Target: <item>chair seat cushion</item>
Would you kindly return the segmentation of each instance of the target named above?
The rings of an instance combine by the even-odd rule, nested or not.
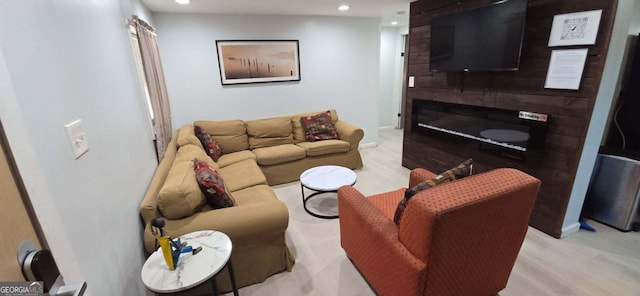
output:
[[[293,144],[287,144],[270,147],[259,148],[252,150],[256,157],[257,162],[261,165],[273,165],[297,160],[302,159],[306,157],[306,153],[304,148],[297,146]]]
[[[325,141],[307,142],[303,142],[296,144],[305,149],[307,156],[319,156],[331,154],[342,153],[347,153],[350,149],[350,145],[348,142],[339,140],[323,140]]]
[[[396,209],[399,202],[401,200],[404,198],[404,194],[406,189],[402,188],[397,190],[378,194],[368,197],[368,200],[377,208],[381,210],[383,214],[391,220],[393,220]]]

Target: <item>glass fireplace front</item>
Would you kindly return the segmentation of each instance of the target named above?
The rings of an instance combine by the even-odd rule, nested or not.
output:
[[[424,134],[448,139],[460,144],[476,145],[479,150],[534,165],[540,164],[549,122],[549,115],[524,111],[499,109],[467,105],[447,103],[428,100],[414,99],[412,110],[412,131]]]

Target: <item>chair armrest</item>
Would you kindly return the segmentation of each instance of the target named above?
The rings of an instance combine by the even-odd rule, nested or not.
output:
[[[360,128],[349,123],[341,120],[340,120],[335,123],[335,125],[339,138],[344,141],[349,142],[352,150],[359,148],[359,142],[363,139],[364,135],[364,131]]]
[[[364,196],[352,186],[343,186],[338,191],[338,200],[340,216],[340,232],[341,244],[347,255],[353,262],[379,295],[415,295],[419,288],[421,280],[424,276],[426,265],[421,261],[412,255],[398,239],[398,229],[396,224],[388,218]],[[393,271],[388,273],[380,272],[382,270]]]
[[[428,180],[438,175],[422,168],[416,168],[411,171],[409,181],[409,188],[413,187],[421,182]]]
[[[220,231],[229,236],[234,243],[243,241],[258,240],[263,237],[284,232],[288,226],[289,214],[286,205],[278,200],[266,202],[200,212],[186,218],[174,220],[165,219],[166,225],[165,229],[168,235],[173,238],[192,232],[202,230],[213,230]],[[149,224],[147,224],[145,229],[144,238],[145,248],[148,252],[152,252],[155,247],[155,237],[150,233]]]

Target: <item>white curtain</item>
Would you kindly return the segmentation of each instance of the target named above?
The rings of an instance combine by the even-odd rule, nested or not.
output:
[[[132,16],[131,24],[135,29],[140,50],[143,68],[148,89],[151,104],[154,115],[153,122],[153,129],[155,133],[155,138],[158,160],[162,160],[172,135],[172,129],[170,107],[163,71],[157,44],[157,36],[154,28],[136,16]]]

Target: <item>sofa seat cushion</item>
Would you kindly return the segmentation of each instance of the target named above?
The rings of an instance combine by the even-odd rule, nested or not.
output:
[[[254,149],[273,146],[293,143],[292,124],[289,117],[277,117],[279,118],[260,119],[256,120],[246,121],[247,128],[247,132],[249,136],[249,143],[250,149]]]
[[[225,181],[225,184],[235,197],[234,192],[249,187],[262,184],[267,185],[266,178],[254,160],[247,159],[224,167],[219,169],[219,171]]]
[[[338,153],[347,153],[350,149],[350,145],[348,142],[339,140],[322,140],[324,141],[308,142],[303,142],[296,144],[305,149],[307,156],[319,156]]]
[[[217,163],[219,167],[223,167],[245,160],[251,160],[255,161],[257,159],[256,158],[255,154],[248,150],[242,150],[244,151],[239,151],[227,154],[223,154],[218,160]]]
[[[224,154],[245,150],[249,149],[248,138],[246,131],[246,126],[244,121],[240,120],[212,121],[201,120],[194,122],[194,125],[200,126],[203,130],[209,134],[211,138],[219,144]]]
[[[252,204],[266,202],[272,202],[279,199],[277,197],[271,188],[267,185],[255,185],[247,188],[232,192],[235,201],[238,206],[242,206]]]
[[[270,147],[260,148],[252,150],[256,157],[258,164],[263,165],[273,165],[297,160],[302,159],[306,157],[305,149],[299,146],[292,144],[287,144],[285,145],[281,145]]]

